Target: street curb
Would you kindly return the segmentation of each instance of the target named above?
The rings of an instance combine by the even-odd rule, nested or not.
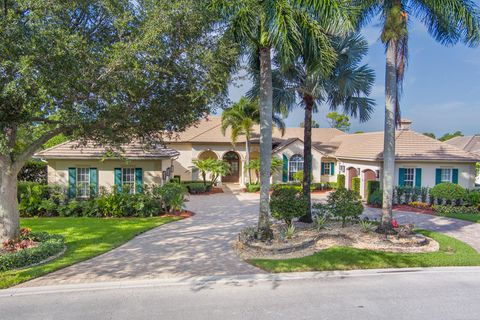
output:
[[[187,286],[198,287],[210,285],[252,283],[292,281],[299,280],[318,280],[336,278],[349,279],[347,278],[366,277],[391,276],[411,273],[420,274],[445,273],[480,273],[480,267],[436,267],[432,268],[414,268],[392,269],[377,269],[342,271],[304,272],[269,274],[256,274],[224,276],[206,276],[186,278],[151,279],[124,281],[119,281],[73,284],[65,284],[46,286],[13,288],[0,290],[0,298],[18,296],[41,295],[46,294],[104,290],[125,289],[148,288],[179,286]]]

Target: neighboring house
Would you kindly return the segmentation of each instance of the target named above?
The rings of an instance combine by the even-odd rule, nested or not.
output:
[[[451,139],[445,142],[447,143],[462,149],[468,152],[473,153],[479,156],[480,158],[480,135],[473,135],[475,136],[470,136],[456,137]],[[477,171],[476,184],[480,186],[480,163],[478,163],[477,166]]]
[[[85,198],[97,194],[101,188],[111,191],[115,186],[118,190],[127,189],[132,193],[141,192],[143,185],[161,184],[171,176],[173,160],[180,154],[176,151],[162,146],[146,149],[139,143],[132,143],[122,147],[122,152],[114,155],[106,148],[89,143],[82,145],[75,141],[69,141],[36,153],[35,157],[47,161],[48,183],[67,186],[69,197]]]
[[[137,144],[126,145],[124,156],[128,161],[108,159],[101,161],[105,149],[88,146],[78,149],[71,148],[76,144],[71,142],[37,153],[37,157],[48,160],[49,182],[73,185],[82,186],[83,181],[90,179],[90,184],[95,184],[95,176],[98,172],[98,185],[108,187],[129,183],[141,176],[141,181],[146,184],[161,183],[170,177],[176,177],[182,180],[201,180],[201,175],[193,164],[193,160],[212,158],[226,160],[230,165],[231,171],[228,175],[221,177],[220,182],[245,184],[247,179],[244,168],[245,164],[245,136],[240,136],[234,146],[231,142],[229,129],[224,136],[221,131],[221,116],[211,116],[195,125],[165,140],[166,147],[145,151]],[[466,188],[473,188],[475,179],[475,163],[480,160],[480,155],[469,152],[410,130],[411,121],[404,120],[396,135],[396,159],[395,180],[398,185],[425,187],[432,187],[437,184],[446,181],[457,183]],[[372,180],[381,180],[383,159],[382,155],[384,137],[383,132],[375,132],[359,134],[347,134],[339,130],[330,128],[312,128],[312,170],[313,182],[336,182],[338,174],[345,174],[347,187],[351,189],[354,176],[361,179],[361,194],[364,195],[366,182]],[[271,176],[273,183],[294,181],[294,173],[303,170],[303,128],[287,128],[283,136],[277,128],[273,130],[272,156],[283,160],[283,170]],[[259,129],[256,125],[251,143],[251,159],[259,159]],[[89,173],[85,172],[83,168],[90,168]]]

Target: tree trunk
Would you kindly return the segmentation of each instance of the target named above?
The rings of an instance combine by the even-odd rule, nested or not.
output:
[[[311,184],[312,162],[312,148],[311,143],[312,125],[313,99],[311,96],[304,96],[305,111],[304,124],[304,163],[303,174],[303,195],[306,197],[308,204],[307,210],[304,216],[300,218],[300,221],[306,223],[312,223],[311,206],[311,192],[310,188]]]
[[[17,172],[12,167],[12,165],[5,165],[1,164],[0,167],[0,240],[15,239],[19,236],[19,216],[17,194]]]
[[[387,46],[386,67],[385,92],[386,96],[385,107],[384,149],[383,152],[384,161],[383,166],[383,196],[382,215],[380,229],[383,232],[387,232],[393,229],[392,224],[392,205],[394,185],[395,167],[395,114],[397,99],[397,89],[396,57],[397,43],[394,41],[390,41]]]
[[[248,137],[246,137],[246,151],[245,164],[247,176],[247,180],[250,185],[252,183],[251,178],[251,174],[249,166],[250,160],[250,138]]]
[[[272,143],[272,124],[273,102],[271,59],[271,51],[270,47],[265,47],[260,49],[260,185],[260,208],[258,226],[259,235],[261,239],[266,240],[272,237],[269,220],[270,216],[269,203],[270,179]]]

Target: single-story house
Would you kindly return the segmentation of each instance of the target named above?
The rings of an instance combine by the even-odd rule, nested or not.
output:
[[[69,197],[86,198],[98,193],[100,188],[110,191],[115,187],[119,189],[126,188],[132,193],[139,192],[144,184],[151,185],[161,184],[171,177],[173,160],[180,154],[176,151],[161,145],[146,149],[137,141],[120,147],[121,152],[112,153],[108,148],[91,143],[81,144],[77,141],[69,141],[36,153],[35,157],[47,161],[48,183],[67,186]]]
[[[446,141],[449,144],[455,146],[464,150],[465,151],[476,154],[480,157],[480,135],[473,135],[475,136],[470,136],[456,137]],[[480,186],[480,163],[478,164],[477,165],[477,169],[476,184]]]
[[[222,159],[230,164],[230,173],[220,178],[221,183],[238,183],[242,185],[248,182],[245,167],[246,153],[244,136],[240,136],[235,144],[231,142],[229,129],[223,136],[221,128],[221,116],[210,116],[195,125],[164,140],[165,145],[153,150],[143,150],[139,144],[134,143],[125,147],[125,152],[122,159],[102,158],[106,148],[97,148],[91,145],[75,148],[75,142],[70,142],[39,152],[36,156],[48,161],[48,182],[80,186],[80,181],[88,180],[87,175],[83,168],[90,168],[90,183],[95,183],[95,176],[98,172],[98,185],[108,187],[129,183],[135,179],[147,184],[158,184],[172,177],[182,180],[201,180],[201,175],[192,162],[196,159],[205,159],[209,158]],[[479,161],[480,156],[447,143],[441,142],[411,130],[411,121],[404,120],[396,135],[396,181],[398,185],[426,187],[431,187],[445,181],[456,183],[466,188],[473,188],[475,183],[475,164]],[[381,180],[383,161],[383,132],[374,132],[358,134],[348,134],[334,128],[312,128],[312,170],[313,182],[336,182],[339,174],[345,174],[348,188],[352,188],[353,177],[361,177],[361,194],[364,195],[367,180]],[[273,129],[272,156],[283,160],[283,169],[271,176],[274,183],[294,181],[294,173],[303,170],[303,128],[287,128],[283,134],[277,129]],[[259,127],[255,126],[251,143],[250,159],[259,159]]]

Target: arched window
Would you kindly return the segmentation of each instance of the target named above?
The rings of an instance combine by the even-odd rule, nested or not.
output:
[[[293,176],[294,174],[295,173],[299,171],[303,171],[304,165],[304,161],[303,156],[299,155],[300,154],[295,154],[290,158],[289,165],[289,181],[293,181],[295,180]]]

